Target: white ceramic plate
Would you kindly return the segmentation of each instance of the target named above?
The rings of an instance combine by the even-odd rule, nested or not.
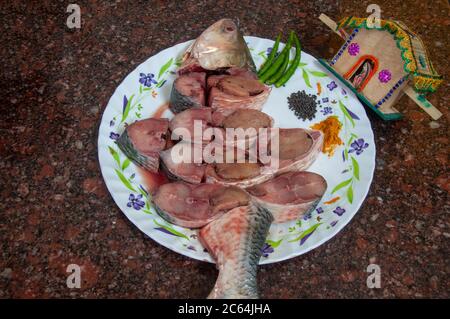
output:
[[[375,147],[372,129],[363,107],[353,93],[348,91],[342,83],[324,69],[314,57],[302,52],[301,65],[285,87],[273,88],[270,97],[262,110],[275,118],[275,127],[302,127],[307,128],[331,115],[336,115],[343,126],[340,136],[345,144],[337,148],[332,157],[322,154],[308,170],[321,174],[328,182],[328,189],[314,212],[300,220],[271,226],[260,264],[276,262],[297,256],[317,247],[338,233],[355,215],[367,194],[371,183],[375,164]],[[170,92],[179,60],[191,41],[171,47],[149,58],[128,75],[115,91],[104,112],[99,132],[98,147],[100,165],[105,182],[116,203],[128,218],[142,231],[157,242],[174,251],[196,259],[213,262],[210,256],[203,248],[197,239],[196,231],[176,226],[168,223],[157,215],[152,207],[143,180],[137,169],[116,146],[115,139],[124,131],[124,124],[150,117],[158,108],[169,100]],[[309,94],[317,95],[317,100],[321,102],[315,119],[310,122],[297,119],[292,111],[288,108],[287,97],[291,94],[303,89]],[[273,41],[254,37],[245,37],[258,68],[267,56],[267,50],[273,46]],[[164,111],[163,117],[172,117],[171,111]],[[294,48],[290,54],[294,55]]]

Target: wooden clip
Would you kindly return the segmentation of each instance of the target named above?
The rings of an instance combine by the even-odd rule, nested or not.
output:
[[[326,25],[334,32],[342,38],[346,39],[348,36],[348,35],[343,29],[337,30],[337,23],[329,17],[326,15],[322,13],[321,15],[320,13],[319,19]]]
[[[408,85],[404,87],[404,92],[421,108],[435,120],[439,119],[442,115],[442,113],[434,106],[427,100],[421,95],[414,90],[411,86]]]

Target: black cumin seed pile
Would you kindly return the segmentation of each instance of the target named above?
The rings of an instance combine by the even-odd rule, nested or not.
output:
[[[289,108],[293,111],[297,118],[302,119],[304,122],[306,119],[310,120],[314,119],[317,109],[316,95],[307,94],[304,90],[300,91],[291,94],[288,98],[288,102]]]

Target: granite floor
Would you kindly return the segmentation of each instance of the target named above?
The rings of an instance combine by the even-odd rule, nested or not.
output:
[[[0,298],[53,298],[57,297],[122,298],[204,298],[213,286],[217,273],[213,265],[193,260],[166,249],[147,237],[128,221],[112,200],[102,180],[97,159],[97,136],[100,119],[109,98],[123,78],[145,59],[167,47],[195,37],[206,27],[223,16],[238,19],[245,34],[274,39],[279,31],[293,29],[300,35],[304,50],[318,57],[330,57],[341,43],[316,17],[323,12],[336,19],[346,15],[365,16],[369,1],[342,0],[300,1],[238,1],[81,1],[82,28],[74,31],[67,28],[66,1],[27,1],[9,0],[0,3],[0,17],[3,27],[0,37],[0,60],[3,66],[0,75],[0,270]],[[448,160],[449,138],[448,121],[449,83],[445,82],[429,100],[445,114],[440,120],[433,121],[405,96],[397,106],[406,116],[398,122],[384,122],[368,111],[376,138],[377,158],[374,180],[366,200],[353,220],[332,240],[303,256],[279,263],[260,267],[258,278],[262,296],[266,298],[448,298],[450,289],[449,270],[449,179]],[[448,48],[449,6],[447,1],[380,1],[383,18],[393,17],[404,22],[423,37],[437,70],[449,79]],[[66,266],[72,262],[82,266],[83,280],[81,289],[68,289],[66,285]],[[369,263],[379,264],[382,270],[382,285],[380,289],[368,289],[366,268]]]

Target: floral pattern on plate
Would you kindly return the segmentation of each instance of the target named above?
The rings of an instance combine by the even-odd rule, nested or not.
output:
[[[322,175],[327,180],[328,189],[321,201],[313,211],[299,220],[281,224],[272,224],[266,243],[262,249],[261,264],[280,261],[300,255],[318,246],[336,235],[353,217],[362,203],[371,184],[375,163],[375,148],[372,130],[363,107],[353,93],[345,91],[343,85],[320,65],[316,59],[302,51],[302,59],[297,71],[289,81],[281,88],[273,88],[270,97],[263,110],[274,118],[276,127],[309,127],[330,115],[337,116],[342,125],[340,137],[344,142],[331,157],[322,154],[308,170]],[[118,148],[115,142],[126,126],[137,120],[150,117],[162,105],[168,102],[172,84],[175,78],[175,70],[179,66],[181,57],[191,41],[169,48],[149,58],[128,75],[115,91],[104,112],[99,132],[98,147],[100,165],[107,187],[116,203],[125,214],[140,230],[159,243],[177,252],[196,259],[212,262],[212,259],[197,239],[197,231],[172,225],[157,215],[151,204],[151,197],[137,168]],[[291,93],[302,90],[317,96],[321,103],[313,121],[300,122],[288,108],[287,98]],[[263,63],[273,45],[273,41],[254,37],[245,37],[257,67]],[[162,117],[172,117],[171,113],[166,110]],[[291,55],[296,53],[292,48]]]

